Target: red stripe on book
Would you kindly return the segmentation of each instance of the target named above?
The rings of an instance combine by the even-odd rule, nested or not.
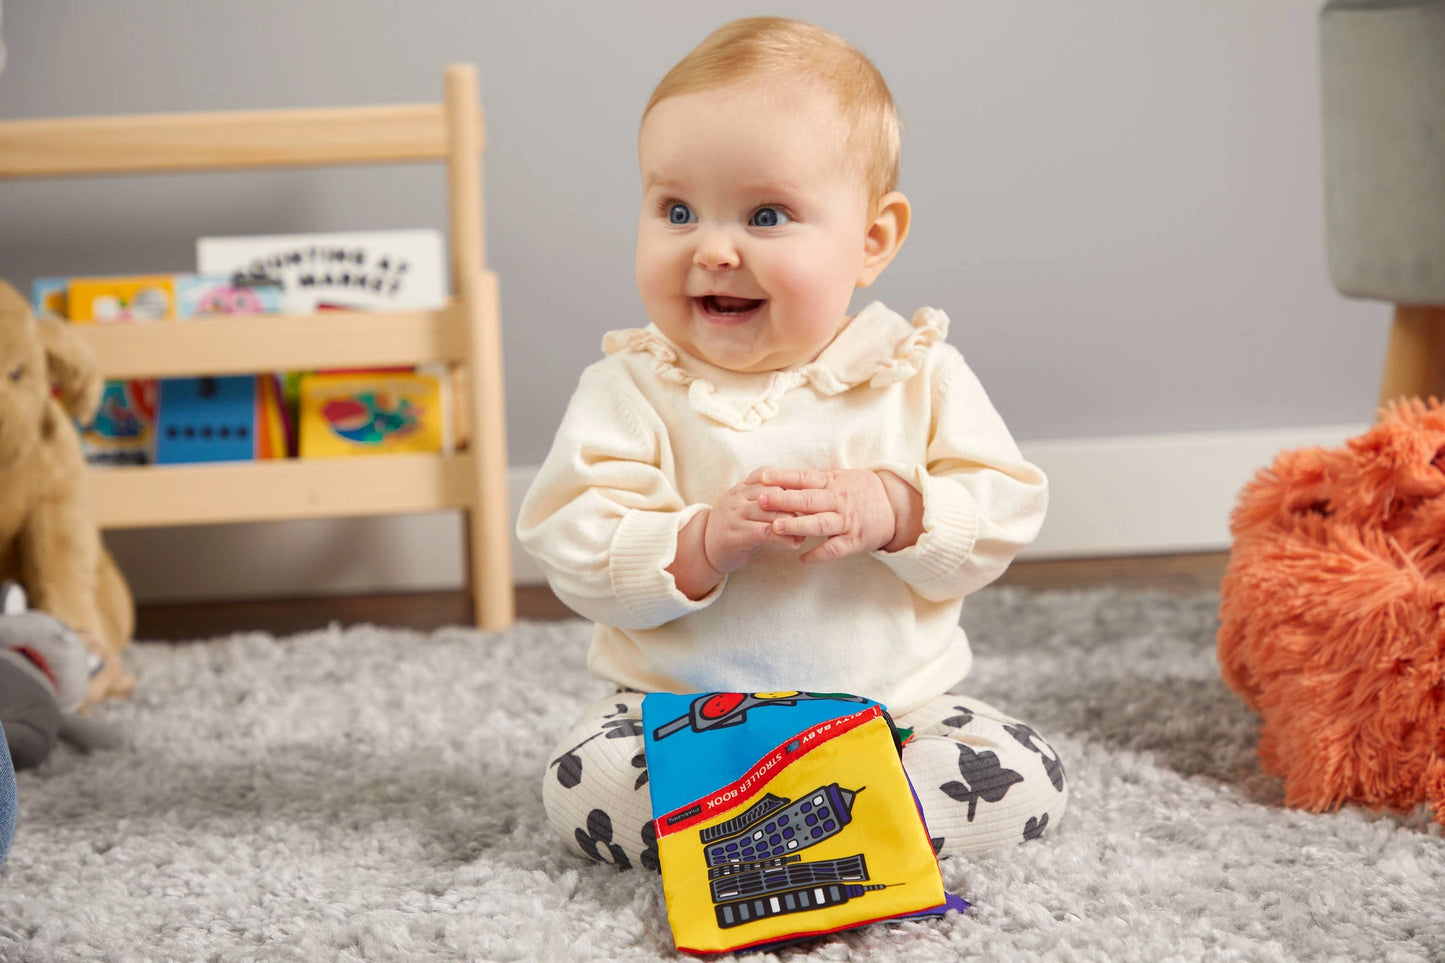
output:
[[[880,716],[882,709],[875,704],[855,714],[822,722],[790,738],[762,758],[742,777],[700,799],[680,807],[655,820],[656,835],[659,839],[690,828],[723,812],[747,804],[767,783],[767,776],[786,762],[790,764],[820,746]],[[797,749],[788,750],[795,743],[799,744]]]

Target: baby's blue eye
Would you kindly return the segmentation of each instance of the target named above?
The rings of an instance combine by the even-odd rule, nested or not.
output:
[[[764,207],[757,210],[753,215],[750,221],[751,225],[759,227],[773,227],[778,226],[790,220],[787,214],[774,207]]]
[[[692,222],[694,218],[690,209],[686,204],[680,203],[674,203],[669,206],[668,211],[669,223],[676,225],[682,225]]]

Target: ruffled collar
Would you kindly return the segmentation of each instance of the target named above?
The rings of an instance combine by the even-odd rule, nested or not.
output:
[[[945,337],[949,322],[944,312],[931,308],[920,308],[910,321],[875,300],[857,314],[814,361],[794,369],[750,374],[731,372],[712,365],[681,350],[653,325],[610,332],[604,337],[603,350],[608,355],[625,352],[647,355],[654,373],[664,380],[687,388],[690,405],[701,415],[736,430],[752,430],[777,414],[783,397],[793,390],[806,387],[823,396],[838,394],[863,383],[876,388],[908,380],[921,368],[930,348]]]

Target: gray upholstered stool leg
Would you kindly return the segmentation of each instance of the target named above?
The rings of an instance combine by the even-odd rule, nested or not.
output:
[[[1381,299],[1398,305],[1380,394],[1382,402],[1404,395],[1435,395],[1445,400],[1445,0],[1331,0],[1321,11],[1320,29],[1327,242],[1331,279],[1345,295]]]

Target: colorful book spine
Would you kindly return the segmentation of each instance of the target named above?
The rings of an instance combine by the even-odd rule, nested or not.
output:
[[[286,458],[292,453],[294,432],[285,404],[280,378],[275,373],[257,376],[257,434],[256,457],[260,459]]]

